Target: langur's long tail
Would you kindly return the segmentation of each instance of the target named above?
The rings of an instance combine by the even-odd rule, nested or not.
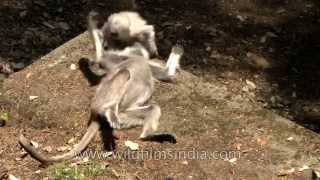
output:
[[[87,130],[87,131],[78,144],[75,145],[73,149],[68,152],[64,154],[55,156],[49,157],[41,153],[33,146],[32,146],[31,142],[22,135],[20,135],[19,140],[20,145],[34,158],[43,164],[50,164],[50,163],[62,161],[71,159],[76,156],[80,154],[88,145],[94,137],[100,127],[100,125],[98,121],[92,121],[89,126]]]

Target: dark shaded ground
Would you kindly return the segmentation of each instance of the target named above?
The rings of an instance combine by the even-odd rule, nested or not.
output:
[[[319,121],[320,74],[319,70],[320,46],[320,5],[318,1],[296,0],[287,1],[271,0],[241,0],[207,1],[203,0],[195,1],[145,0],[137,2],[141,8],[141,13],[152,23],[156,25],[158,42],[161,55],[166,56],[172,45],[178,42],[184,45],[186,54],[183,60],[183,67],[187,70],[210,82],[218,82],[226,86],[228,90],[236,95],[240,94],[247,97],[252,101],[259,102],[261,106],[272,110],[316,132],[320,132]],[[37,0],[13,1],[5,0],[0,2],[0,47],[0,60],[4,61],[25,62],[29,63],[46,54],[71,38],[76,36],[86,29],[85,17],[91,9],[97,9],[107,15],[118,8],[113,6],[113,1],[67,1],[61,0],[53,1]],[[262,57],[270,64],[271,68],[260,68],[262,60],[258,57]],[[253,81],[257,88],[248,90],[246,80]],[[255,58],[247,58],[247,52],[256,54]],[[50,122],[52,127],[58,126],[59,122]],[[9,105],[2,105],[4,109]],[[265,34],[272,34],[270,37]]]

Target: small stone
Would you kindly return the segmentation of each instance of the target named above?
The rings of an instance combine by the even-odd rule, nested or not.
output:
[[[47,146],[43,148],[43,150],[50,153],[51,151],[52,153],[52,149],[53,150],[51,146]]]
[[[129,147],[131,150],[138,150],[139,148],[139,144],[135,143],[131,141],[125,141],[125,146]]]
[[[29,100],[34,100],[38,98],[38,96],[29,96]]]
[[[261,56],[257,54],[250,52],[248,52],[247,55],[248,60],[247,58],[249,64],[258,69],[266,69],[271,67],[270,62],[269,64],[268,60]]]
[[[291,141],[295,138],[292,137],[289,137],[288,136],[287,141]]]
[[[76,70],[77,68],[78,67],[74,64],[71,64],[70,67],[71,70]]]
[[[35,171],[36,174],[40,174],[41,172],[41,170],[39,170]]]
[[[277,97],[273,96],[270,98],[270,102],[273,104],[277,103],[276,102],[276,98]]]
[[[235,163],[237,160],[237,158],[233,158],[227,161],[231,162],[229,163]]]
[[[60,28],[64,30],[69,30],[70,28],[69,24],[65,22],[60,22],[59,25]]]

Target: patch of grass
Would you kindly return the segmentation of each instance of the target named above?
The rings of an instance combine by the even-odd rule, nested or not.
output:
[[[82,180],[84,179],[84,175],[79,168],[80,167],[75,166],[71,166],[71,164],[69,163],[64,163],[66,164],[61,164],[54,167],[53,168],[51,171],[52,171],[52,176],[54,180],[66,180],[64,179],[71,180]]]
[[[95,162],[92,162],[92,163],[85,167],[84,168],[84,172],[85,176],[89,177],[93,177],[102,175],[103,174],[105,169],[106,169],[105,165]]]
[[[104,172],[106,168],[104,165],[94,161],[90,162],[86,163],[88,164],[77,166],[78,165],[73,165],[70,163],[59,164],[55,166],[52,167],[51,172],[51,177],[55,180],[82,180],[86,178],[84,177],[94,177],[98,176],[103,175]]]
[[[6,121],[8,121],[10,117],[9,114],[10,113],[4,112],[6,113],[1,113],[0,115],[0,119]]]

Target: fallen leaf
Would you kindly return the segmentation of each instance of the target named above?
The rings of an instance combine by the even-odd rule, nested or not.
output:
[[[31,77],[32,73],[27,73],[26,77],[27,79]]]
[[[70,138],[72,139],[68,140],[68,142],[66,143],[71,144],[75,141],[75,138]]]
[[[305,165],[297,170],[300,172],[301,172],[305,170],[310,169],[310,167],[306,165]]]
[[[256,89],[256,87],[255,83],[251,82],[253,81],[247,80],[246,81],[247,86],[248,84],[249,89],[253,89],[252,90]]]

